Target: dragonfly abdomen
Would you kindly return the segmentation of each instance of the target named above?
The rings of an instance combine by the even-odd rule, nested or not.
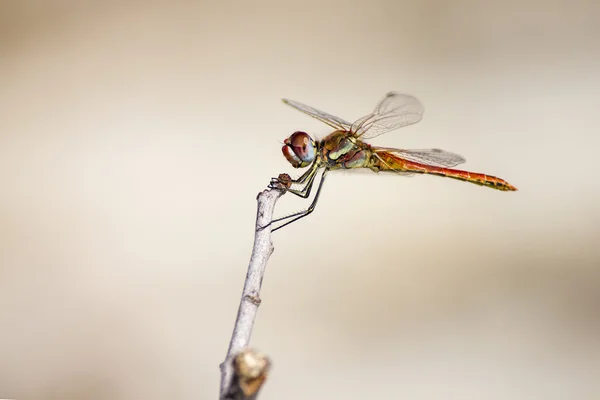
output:
[[[434,170],[425,172],[424,173],[445,177],[447,177],[463,181],[470,182],[482,186],[484,186],[503,191],[514,191],[518,189],[502,179],[494,176],[466,171],[434,167]]]
[[[387,152],[379,152],[374,155],[377,160],[373,163],[377,168],[382,171],[419,173],[451,178],[503,191],[515,191],[518,189],[501,178],[485,174],[434,166],[419,163],[403,159]]]

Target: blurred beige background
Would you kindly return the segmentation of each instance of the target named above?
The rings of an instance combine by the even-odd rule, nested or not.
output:
[[[24,399],[216,399],[220,364],[225,355],[251,250],[257,193],[279,172],[298,174],[281,155],[280,142],[298,128],[323,137],[328,127],[281,104],[281,97],[296,99],[349,120],[364,115],[389,89],[415,94],[427,109],[421,123],[373,140],[374,144],[411,148],[440,147],[466,156],[465,169],[501,176],[521,190],[512,194],[436,177],[401,178],[371,174],[332,173],[314,215],[274,234],[275,251],[268,267],[252,344],[272,356],[274,367],[262,399],[585,399],[600,398],[600,193],[597,162],[600,79],[600,4],[595,1],[301,1],[213,2],[191,1],[11,1],[0,2],[0,397]],[[309,204],[287,195],[278,203],[277,216]]]

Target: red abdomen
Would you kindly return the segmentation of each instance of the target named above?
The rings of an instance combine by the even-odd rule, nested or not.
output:
[[[382,171],[392,171],[428,174],[451,178],[484,186],[503,191],[515,191],[518,189],[501,178],[485,174],[447,168],[432,166],[411,161],[398,157],[390,153],[384,152],[377,152],[376,157],[375,166]]]

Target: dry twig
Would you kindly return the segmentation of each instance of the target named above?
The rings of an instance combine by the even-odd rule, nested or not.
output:
[[[265,379],[270,366],[270,360],[265,356],[253,350],[247,348],[251,335],[254,322],[260,302],[260,291],[267,262],[274,249],[271,239],[271,226],[269,225],[272,220],[274,208],[277,201],[285,191],[281,188],[267,189],[260,193],[257,198],[258,205],[254,244],[235,324],[227,355],[224,362],[220,365],[221,371],[220,400],[239,400],[254,399]]]

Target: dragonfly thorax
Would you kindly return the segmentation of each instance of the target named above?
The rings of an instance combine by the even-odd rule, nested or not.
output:
[[[300,131],[295,131],[289,138],[285,139],[282,151],[286,159],[296,168],[303,168],[311,164],[314,160],[316,156],[316,145],[313,139],[307,133]]]

